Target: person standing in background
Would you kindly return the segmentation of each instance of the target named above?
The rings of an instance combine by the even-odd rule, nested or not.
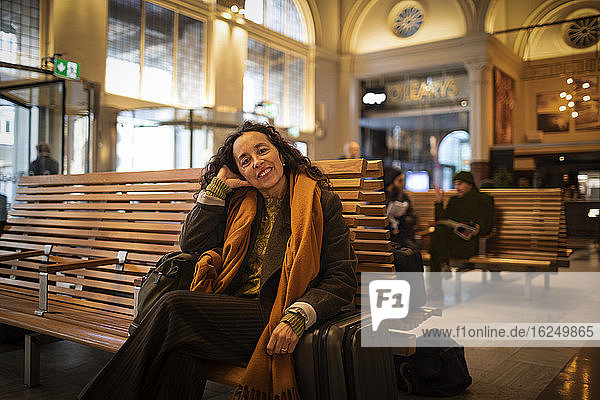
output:
[[[361,158],[361,151],[359,143],[355,141],[349,141],[351,142],[346,142],[343,149],[344,151],[344,155],[340,158],[350,159],[354,159]]]
[[[51,157],[50,146],[46,143],[39,143],[36,147],[37,152],[38,156],[34,161],[30,163],[29,170],[29,175],[51,175],[58,174],[59,170],[59,166],[57,161]]]
[[[4,194],[0,194],[0,230],[3,230],[2,229],[6,223],[7,219],[7,198]]]

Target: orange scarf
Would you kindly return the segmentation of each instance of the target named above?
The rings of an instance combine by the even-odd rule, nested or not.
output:
[[[293,359],[291,354],[269,356],[266,352],[266,347],[272,332],[283,316],[284,310],[305,293],[310,282],[317,276],[320,266],[320,258],[323,230],[323,214],[320,201],[321,192],[316,181],[302,173],[291,177],[290,184],[291,234],[288,240],[282,268],[282,272],[275,300],[268,323],[261,335],[250,360],[244,376],[234,398],[253,400],[265,399],[280,400],[299,400],[293,364]],[[210,293],[222,293],[234,278],[243,261],[250,243],[251,227],[257,209],[257,194],[254,189],[235,191],[228,212],[224,246],[222,256],[211,250],[202,254],[196,266],[195,276],[190,289]]]

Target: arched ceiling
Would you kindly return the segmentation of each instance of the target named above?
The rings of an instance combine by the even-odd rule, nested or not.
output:
[[[534,1],[512,0],[491,0],[485,21],[485,28],[488,33],[492,33],[512,28],[542,24],[573,18],[585,15],[600,14],[600,0],[542,0]],[[524,60],[532,60],[575,55],[595,51],[597,46],[580,49],[576,49],[568,45],[564,39],[564,31],[566,23],[552,26],[520,31],[513,33],[493,35],[514,51],[514,53]]]
[[[391,28],[394,16],[390,14],[393,9],[401,8],[404,3],[411,3],[411,1],[385,0],[361,0],[355,2],[345,21],[342,31],[341,46],[344,53],[362,54],[444,40],[464,36],[468,30],[468,24],[477,23],[476,11],[472,0],[424,0],[412,1],[420,5],[424,14],[423,24],[415,34],[407,38],[401,38],[395,35]]]

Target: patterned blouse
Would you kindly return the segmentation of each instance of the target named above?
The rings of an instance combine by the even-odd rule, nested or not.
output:
[[[262,268],[262,264],[264,256],[276,216],[280,211],[283,199],[269,198],[265,198],[265,205],[266,211],[262,220],[261,220],[254,248],[249,256],[246,268],[242,271],[242,275],[244,283],[233,296],[249,298],[257,298],[260,287],[260,277]]]

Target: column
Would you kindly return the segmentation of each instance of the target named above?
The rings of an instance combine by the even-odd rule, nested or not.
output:
[[[360,142],[360,102],[360,89],[358,80],[353,75],[353,70],[354,56],[350,54],[345,54],[340,57],[340,76],[339,78],[338,105],[337,132],[343,136],[340,140],[341,147],[347,141],[353,140]]]
[[[489,64],[484,60],[466,60],[465,65],[468,71],[470,86],[471,106],[470,119],[469,123],[470,127],[472,157],[471,168],[476,183],[489,176],[489,151],[490,147],[492,126],[489,96],[490,85],[489,72],[490,71]]]

